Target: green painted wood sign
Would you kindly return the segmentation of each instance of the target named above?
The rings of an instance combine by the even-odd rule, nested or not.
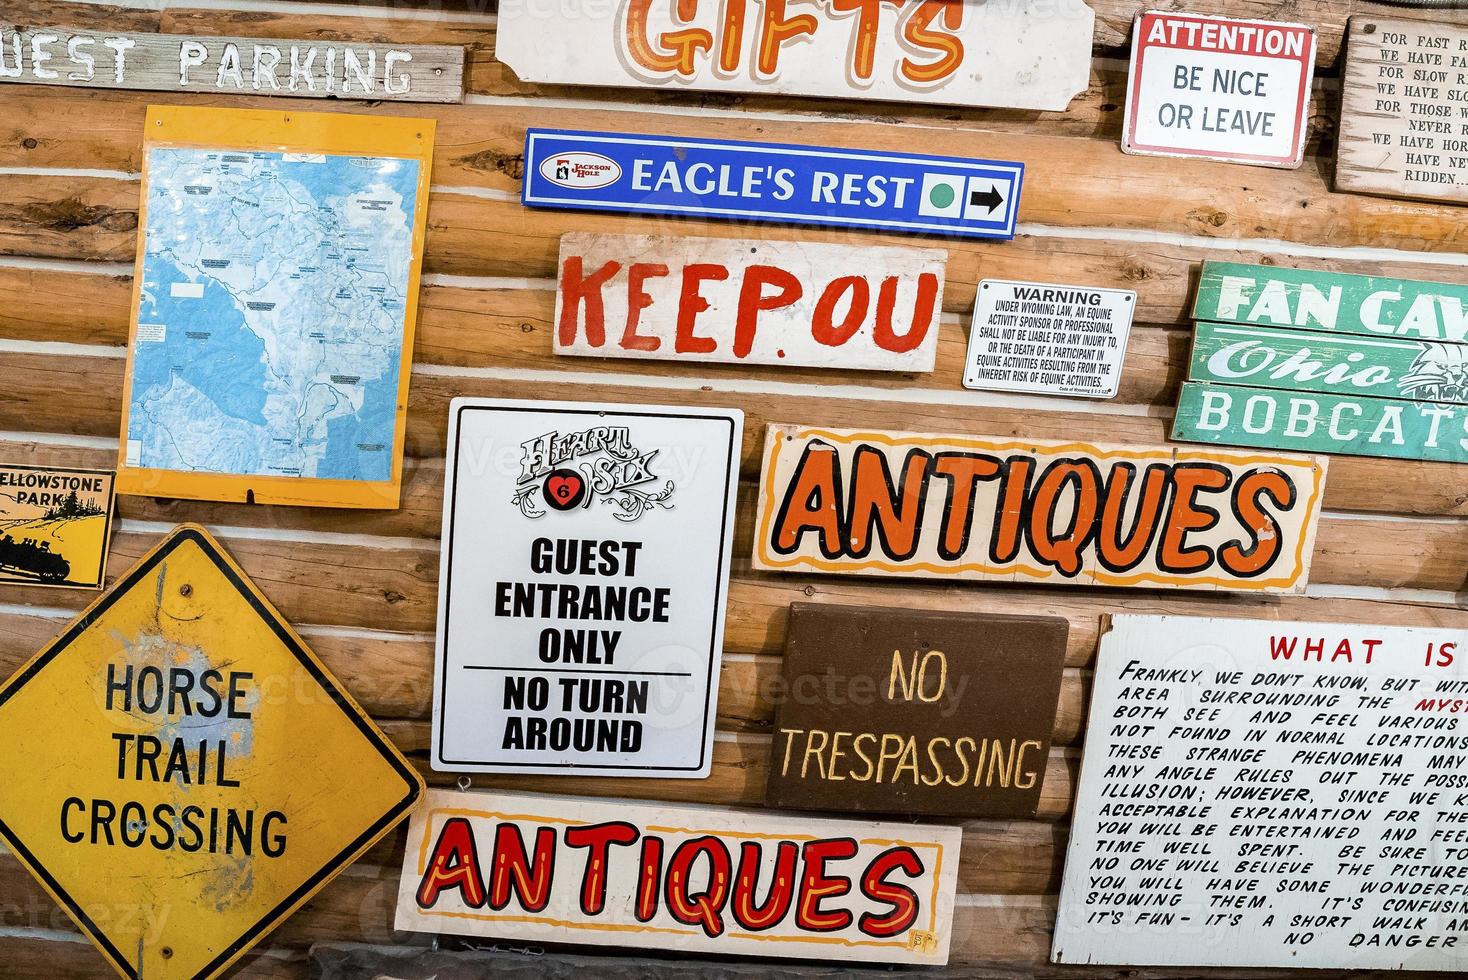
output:
[[[1194,308],[1194,320],[1406,338],[1418,340],[1468,342],[1468,284],[1451,284],[1237,263],[1205,262]]]
[[[1173,427],[1174,440],[1267,448],[1304,452],[1319,452],[1447,462],[1468,462],[1468,406],[1371,397],[1362,397],[1189,382],[1183,385]]]
[[[1468,404],[1468,345],[1381,337],[1344,336],[1324,332],[1198,322],[1196,326],[1188,377],[1192,381],[1358,396]]]

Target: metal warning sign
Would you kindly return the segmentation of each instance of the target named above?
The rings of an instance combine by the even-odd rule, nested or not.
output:
[[[124,977],[157,980],[216,977],[403,818],[423,794],[423,781],[213,539],[198,526],[182,525],[0,689],[0,837]]]

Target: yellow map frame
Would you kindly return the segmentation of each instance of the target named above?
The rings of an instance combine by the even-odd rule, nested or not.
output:
[[[146,119],[139,221],[116,484],[120,494],[225,501],[362,508],[396,509],[400,502],[408,390],[411,371],[435,129],[435,120],[427,119],[312,112],[253,110],[176,106],[149,106]],[[195,472],[128,466],[126,449],[147,228],[148,148],[159,145],[205,149],[413,158],[420,163],[403,328],[402,345],[390,479],[377,481]]]

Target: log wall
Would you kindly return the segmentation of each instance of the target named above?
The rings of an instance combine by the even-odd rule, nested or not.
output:
[[[1130,24],[1141,0],[1091,0],[1097,14],[1091,86],[1063,114],[762,97],[526,86],[495,59],[492,1],[291,3],[280,0],[203,0],[115,6],[45,0],[0,0],[0,22],[192,34],[353,39],[467,46],[469,95],[464,105],[313,104],[312,109],[434,116],[439,122],[411,396],[403,506],[396,512],[350,512],[122,497],[109,575],[120,573],[177,521],[205,522],[397,743],[439,784],[426,762],[446,406],[457,395],[738,406],[747,413],[738,548],[732,574],[714,770],[709,781],[478,776],[475,786],[753,806],[760,804],[787,605],[794,600],[1065,615],[1072,627],[1054,748],[1036,821],[966,823],[952,959],[972,976],[1249,976],[1249,971],[1143,971],[1053,967],[1046,964],[1099,616],[1116,611],[1468,627],[1468,467],[1347,457],[1333,458],[1308,595],[1262,599],[1171,591],[1011,588],[761,574],[748,568],[757,449],[767,420],[1113,442],[1165,443],[1187,351],[1186,312],[1202,259],[1236,260],[1463,282],[1468,275],[1468,209],[1329,192],[1343,29],[1352,12],[1468,23],[1468,11],[1421,11],[1339,0],[1213,0],[1187,5],[1200,12],[1302,21],[1319,26],[1319,59],[1307,162],[1297,172],[1123,155],[1118,149]],[[527,125],[739,138],[1024,160],[1028,168],[1018,237],[1011,243],[951,242],[937,370],[923,376],[556,358],[552,352],[553,275],[560,234],[593,231],[923,245],[913,237],[526,210],[518,203],[523,132]],[[142,120],[148,103],[271,106],[270,100],[4,85],[0,96],[0,460],[105,467],[115,460],[138,203]],[[1139,302],[1119,395],[1107,403],[988,394],[959,388],[967,321],[977,281],[985,276],[1135,288]],[[401,829],[269,937],[238,971],[242,977],[300,978],[312,942],[415,943],[390,928],[401,849]],[[0,976],[109,977],[111,973],[14,859],[0,852]],[[15,587],[0,592],[0,676],[9,674],[92,598],[89,593]]]

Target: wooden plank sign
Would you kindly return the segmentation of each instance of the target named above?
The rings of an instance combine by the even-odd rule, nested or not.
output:
[[[424,793],[420,776],[204,529],[185,524],[152,550],[0,689],[0,782],[0,837],[123,977],[215,978],[395,826]]]
[[[482,792],[433,791],[410,825],[395,919],[398,930],[683,951],[913,964],[943,965],[948,957],[961,832],[958,827],[821,819],[704,807]]]
[[[0,463],[0,585],[64,586],[100,589],[103,585],[112,528],[115,472],[104,470],[81,470]]]
[[[812,96],[1061,111],[1088,86],[1094,13],[1082,0],[1064,0],[1055,4],[977,4],[954,0],[888,0],[888,4],[802,4],[798,14],[741,0],[618,0],[614,3],[577,7],[515,2],[500,7],[495,54],[524,82]]]
[[[456,398],[451,404],[443,522],[431,764],[437,770],[682,778],[702,778],[710,772],[742,429],[739,410]]]
[[[753,554],[753,566],[764,570],[1094,585],[1298,592],[1305,588],[1327,463],[1315,457],[946,435],[829,429],[772,423],[767,430]]]
[[[1173,438],[1188,441],[1421,460],[1468,462],[1468,287],[1226,263],[1205,263],[1194,315],[1227,322],[1198,322],[1188,378],[1182,389],[1173,428]]]
[[[1201,158],[1279,168],[1297,168],[1302,164],[1315,57],[1315,28],[1302,24],[1245,20],[1161,11],[1144,11],[1135,17],[1122,149],[1134,154]]]
[[[1102,637],[1053,947],[1056,964],[1239,967],[1463,971],[1468,935],[1461,878],[1468,849],[1468,743],[1461,724],[1468,702],[1468,632],[1450,629],[1118,615]]]
[[[1454,284],[1248,264],[1205,261],[1192,313],[1196,320],[1265,326],[1462,343],[1468,340],[1468,284]]]
[[[980,282],[971,323],[963,384],[966,388],[1101,398],[1114,397],[1118,388],[1136,301],[1135,291],[985,279]]]
[[[795,603],[790,608],[785,654],[775,695],[776,711],[766,803],[786,808],[990,817],[1032,817],[1039,803],[1055,720],[1069,624],[1064,618],[932,612]]]
[[[463,93],[464,53],[463,47],[384,44],[357,42],[86,31],[51,27],[22,27],[0,23],[0,82],[179,92],[419,102],[461,102]]]
[[[941,312],[945,250],[804,243],[572,233],[561,238],[555,348],[559,354],[920,372],[933,370]]]
[[[1358,15],[1350,18],[1342,88],[1342,104],[1335,177],[1336,189],[1400,197],[1468,203],[1468,26],[1413,20],[1399,20]]]

